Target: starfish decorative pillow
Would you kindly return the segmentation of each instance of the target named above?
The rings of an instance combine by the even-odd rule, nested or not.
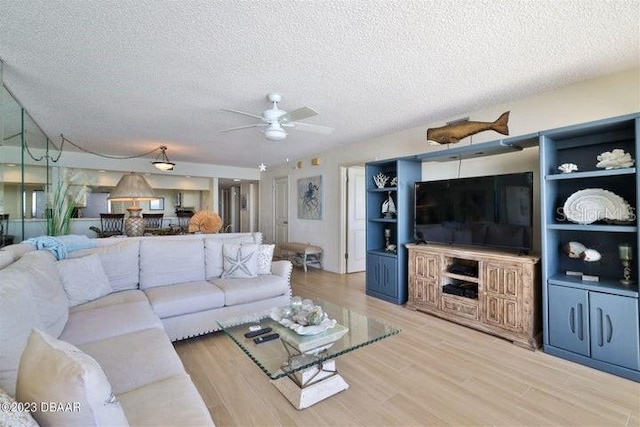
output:
[[[222,278],[247,278],[256,277],[258,270],[257,256],[258,244],[223,244],[223,269]]]

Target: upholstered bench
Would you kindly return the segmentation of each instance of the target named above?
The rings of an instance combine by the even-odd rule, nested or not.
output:
[[[280,244],[280,252],[281,256],[290,260],[294,265],[303,267],[305,272],[307,272],[307,265],[315,265],[322,269],[322,264],[323,250],[321,247],[309,244],[293,242],[289,242]]]

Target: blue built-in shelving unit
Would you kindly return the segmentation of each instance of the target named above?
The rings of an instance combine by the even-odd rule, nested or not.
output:
[[[585,189],[602,189],[610,191],[626,200],[635,211],[639,199],[639,179],[636,167],[605,169],[596,167],[598,154],[615,149],[622,149],[636,159],[640,151],[640,114],[624,116],[540,132],[540,172],[543,328],[543,349],[547,353],[640,382],[640,322],[638,296],[639,265],[638,260],[638,217],[624,223],[612,223],[601,221],[585,224],[578,224],[567,219],[562,209],[565,202],[575,192]],[[596,250],[603,256],[599,262],[589,262],[569,257],[562,248],[573,240]],[[634,255],[631,266],[632,284],[621,284],[622,268],[618,247],[622,244],[630,244]],[[556,168],[563,163],[575,163],[579,171],[563,174]],[[582,273],[588,277],[573,276],[572,272]]]
[[[368,163],[366,167],[366,185],[367,189],[366,214],[366,245],[367,249],[366,282],[366,294],[397,304],[403,304],[407,301],[408,259],[405,244],[413,241],[414,191],[414,184],[421,179],[422,162],[415,157],[409,157]],[[392,218],[385,218],[382,212],[382,205],[391,195],[398,213]],[[373,177],[380,173],[387,175],[389,180],[384,188],[377,188]],[[385,230],[389,230],[390,235],[389,240],[390,244],[395,246],[395,251],[390,251],[386,246]],[[393,177],[397,178],[397,183],[390,185]]]

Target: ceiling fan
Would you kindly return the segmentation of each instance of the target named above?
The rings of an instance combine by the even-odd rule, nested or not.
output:
[[[221,132],[228,132],[247,128],[258,127],[265,127],[264,134],[266,139],[274,141],[279,141],[285,139],[287,135],[286,127],[287,128],[327,135],[332,133],[334,129],[329,127],[300,122],[302,120],[319,114],[310,107],[303,107],[289,112],[279,109],[277,105],[281,100],[282,96],[276,93],[267,94],[267,99],[273,104],[271,108],[263,111],[261,115],[246,112],[232,109],[223,109],[223,111],[227,111],[253,117],[261,120],[261,122],[222,130]]]

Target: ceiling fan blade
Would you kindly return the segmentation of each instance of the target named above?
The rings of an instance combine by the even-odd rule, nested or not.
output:
[[[247,116],[257,118],[261,120],[263,120],[263,117],[259,115],[238,110],[230,109],[222,109],[222,111],[226,111],[244,115]]]
[[[316,111],[309,107],[303,107],[289,112],[279,117],[279,121],[291,122],[301,120],[318,115]]]
[[[300,122],[295,122],[293,127],[298,130],[316,133],[320,134],[327,135],[331,134],[334,130],[334,128],[323,126],[306,123]]]
[[[230,128],[219,131],[221,133],[233,131],[247,128],[258,127],[268,126],[267,124],[263,123],[257,123],[253,124],[236,127]]]

